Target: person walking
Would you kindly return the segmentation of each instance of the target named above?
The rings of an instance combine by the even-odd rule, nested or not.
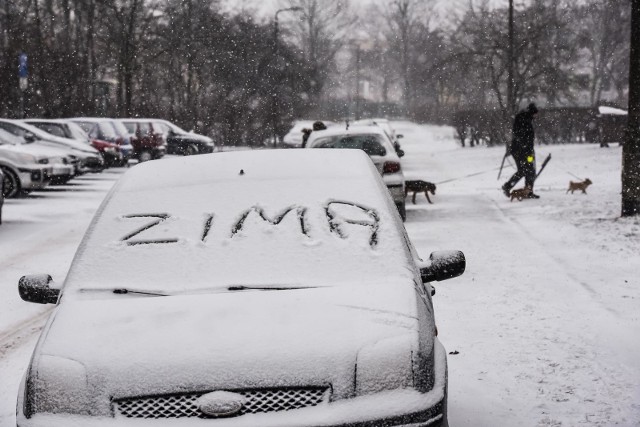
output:
[[[502,187],[504,194],[509,197],[512,188],[524,177],[525,181],[525,188],[529,188],[528,197],[536,199],[540,197],[533,192],[533,188],[536,175],[536,169],[534,145],[535,132],[534,131],[533,120],[538,111],[535,103],[530,103],[526,110],[521,111],[515,116],[512,133],[512,143],[507,149],[507,154],[512,156],[516,164],[517,170],[513,175]]]

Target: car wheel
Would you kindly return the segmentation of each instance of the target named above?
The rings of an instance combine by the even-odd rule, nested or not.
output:
[[[153,159],[152,153],[149,151],[144,151],[140,153],[138,157],[140,162],[144,162],[149,161]]]
[[[3,168],[4,177],[3,182],[3,193],[5,198],[13,198],[19,196],[21,192],[20,182],[17,176],[13,171],[9,169]]]
[[[184,151],[184,155],[194,155],[199,153],[198,147],[193,144],[189,144],[185,149]]]
[[[396,204],[397,208],[403,222],[407,221],[406,220],[406,206],[404,202]]]

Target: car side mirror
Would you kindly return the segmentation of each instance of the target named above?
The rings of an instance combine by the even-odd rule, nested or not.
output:
[[[26,143],[32,143],[36,141],[36,136],[33,134],[29,132],[28,132],[24,134],[23,137]]]
[[[402,149],[398,149],[397,148],[396,153],[398,157],[402,157],[406,154],[405,153]]]
[[[51,276],[47,274],[41,274],[39,275],[30,275],[21,277],[19,280],[18,288],[20,296],[24,301],[42,304],[56,304],[61,290],[52,288],[49,286],[54,283]]]
[[[438,251],[431,253],[429,260],[428,260],[420,265],[420,272],[423,283],[434,281],[441,281],[460,276],[464,273],[466,266],[466,260],[463,251],[453,250],[451,251]]]

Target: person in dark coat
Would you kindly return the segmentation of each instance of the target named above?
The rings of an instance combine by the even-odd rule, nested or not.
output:
[[[303,138],[301,148],[305,148],[310,135],[312,131],[316,131],[325,130],[327,129],[327,126],[321,121],[318,121],[314,122],[311,129],[306,128],[302,130],[303,134]]]
[[[517,168],[516,173],[501,187],[507,197],[510,197],[510,191],[518,182],[521,178],[525,177],[525,187],[530,189],[528,198],[540,198],[533,191],[534,182],[536,177],[536,170],[534,146],[534,141],[535,135],[534,131],[533,120],[538,111],[535,104],[531,103],[527,108],[516,115],[513,126],[512,135],[512,143],[507,149],[509,154],[514,158]]]

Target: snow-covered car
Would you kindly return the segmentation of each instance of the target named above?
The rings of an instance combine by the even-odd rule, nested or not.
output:
[[[80,173],[95,172],[100,172],[105,169],[105,164],[103,156],[98,149],[92,146],[90,138],[88,136],[79,125],[68,120],[62,119],[26,119],[24,122],[37,128],[44,132],[56,137],[75,141],[73,154],[77,156],[79,160],[78,168]]]
[[[191,155],[196,154],[205,154],[212,153],[215,148],[214,140],[206,136],[184,130],[170,121],[159,119],[134,119],[140,121],[144,121],[150,124],[153,128],[154,132],[158,132],[162,134],[166,141],[167,147],[167,154]],[[129,119],[122,119],[126,124]]]
[[[369,119],[363,119],[352,122],[353,126],[354,125],[376,126],[381,128],[392,142],[395,150],[399,157],[404,156],[404,152],[401,148],[400,141],[404,136],[401,134],[397,134],[395,130],[391,124],[388,119],[376,118]]]
[[[21,143],[20,138],[1,129],[0,130],[0,168],[3,172],[3,182],[2,189],[4,197],[9,198],[15,197],[33,190],[41,189],[48,185],[51,179],[52,171],[49,158],[43,150],[33,145]]]
[[[283,138],[282,143],[284,148],[301,148],[302,146],[303,135],[302,130],[306,128],[307,129],[312,129],[315,120],[298,120],[293,123],[291,128]],[[334,122],[323,120],[322,121],[328,128],[338,125]]]
[[[320,148],[359,149],[368,154],[382,177],[392,197],[403,220],[406,220],[405,196],[405,180],[400,161],[391,141],[382,128],[375,126],[351,126],[347,129],[340,127],[334,127],[318,132],[312,132],[307,142],[306,148]]]
[[[4,174],[2,170],[2,168],[0,168],[0,224],[2,224],[2,210],[4,202]]]
[[[68,119],[80,126],[94,142],[93,146],[97,149],[103,151],[107,165],[112,166],[123,166],[127,164],[129,160],[135,156],[132,143],[127,131],[121,123],[117,123],[113,119],[105,118],[80,117]],[[108,142],[112,146],[105,146],[104,142]],[[99,144],[94,143],[99,140]]]
[[[33,150],[37,146],[40,153],[47,156],[52,168],[51,173],[51,184],[64,184],[76,176],[79,171],[79,161],[78,157],[82,152],[67,144],[77,144],[75,141],[62,139],[48,134],[33,126],[18,120],[0,119],[0,129],[10,133],[19,138],[24,145],[29,144]]]
[[[20,295],[25,301],[57,304],[40,336],[18,394],[17,425],[21,427],[91,426],[261,426],[447,426],[447,355],[437,336],[433,310],[431,281],[454,277],[464,272],[464,256],[460,251],[434,252],[428,261],[419,260],[380,175],[361,150],[261,150],[182,157],[143,163],[127,171],[102,203],[83,240],[63,284],[55,284],[49,275],[23,276],[18,283]]]

